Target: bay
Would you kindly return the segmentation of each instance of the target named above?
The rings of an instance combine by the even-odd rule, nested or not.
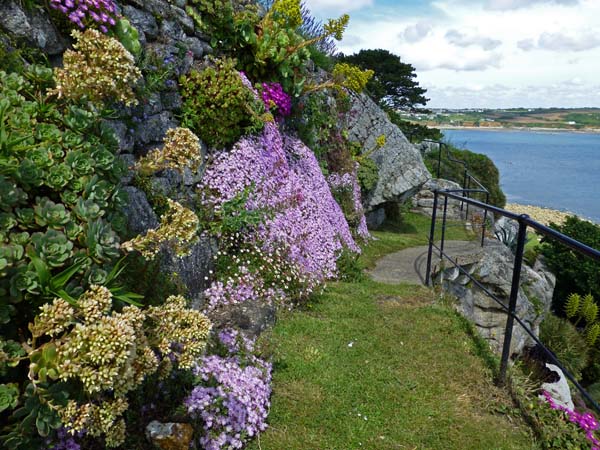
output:
[[[508,202],[545,207],[563,211],[568,211],[600,224],[600,134],[587,133],[517,130],[502,130],[450,129],[443,131],[446,140],[457,147],[484,154],[491,158],[499,170],[501,187],[506,195]]]

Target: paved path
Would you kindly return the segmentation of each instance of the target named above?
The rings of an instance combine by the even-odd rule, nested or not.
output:
[[[428,246],[419,246],[405,249],[385,256],[378,261],[375,268],[370,273],[372,278],[376,281],[391,284],[405,283],[420,284],[424,284],[427,259]],[[444,252],[452,257],[471,255],[477,252],[481,245],[476,241],[446,241],[444,247]],[[434,253],[433,264],[436,264],[440,260]]]

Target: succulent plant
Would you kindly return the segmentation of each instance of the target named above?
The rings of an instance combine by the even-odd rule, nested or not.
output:
[[[109,223],[101,219],[97,219],[89,222],[87,227],[86,244],[88,251],[88,255],[95,261],[99,263],[109,261],[119,256],[119,239]]]
[[[61,229],[68,223],[71,221],[71,216],[63,204],[57,204],[46,197],[41,198],[37,198],[34,208],[35,221],[39,226],[57,229]]]
[[[73,243],[69,240],[65,234],[56,230],[50,229],[44,233],[38,232],[32,235],[31,240],[34,249],[37,255],[50,267],[60,267],[64,265],[72,255]]]
[[[67,165],[63,163],[63,164],[56,165],[50,168],[47,173],[44,181],[47,186],[55,190],[59,190],[65,186],[73,177],[72,169]]]

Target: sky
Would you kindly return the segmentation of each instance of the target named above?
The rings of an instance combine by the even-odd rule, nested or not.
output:
[[[591,107],[600,107],[600,0],[304,0],[316,18],[323,20],[346,13],[350,14],[350,23],[338,48],[348,55],[363,49],[387,49],[415,67],[418,81],[427,91],[429,108]]]

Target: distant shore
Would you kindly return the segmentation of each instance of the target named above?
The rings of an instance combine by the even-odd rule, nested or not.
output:
[[[443,125],[432,127],[442,130],[469,130],[492,131],[517,131],[550,132],[568,132],[577,133],[600,134],[600,128],[571,129],[567,128],[547,128],[537,127],[495,126],[497,127],[489,126],[481,127],[465,126]]]
[[[562,211],[549,208],[541,207],[530,205],[525,205],[514,203],[507,203],[504,209],[519,214],[527,214],[534,220],[544,225],[548,226],[551,222],[562,225],[568,216],[578,216],[574,213]],[[579,216],[580,219],[589,220],[589,219]]]

